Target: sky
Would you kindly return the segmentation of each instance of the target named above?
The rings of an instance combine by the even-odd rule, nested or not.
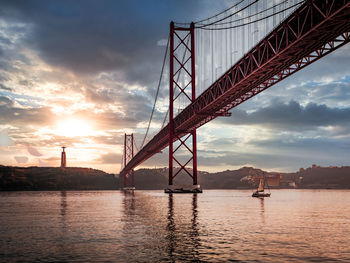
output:
[[[16,166],[60,166],[60,146],[67,146],[67,166],[96,168],[112,173],[119,173],[121,162],[124,133],[135,133],[136,144],[140,145],[147,126],[155,95],[164,53],[164,44],[169,33],[169,21],[195,21],[212,15],[232,5],[236,1],[182,0],[116,1],[112,0],[42,1],[37,0],[15,1],[0,0],[0,164]],[[212,172],[238,168],[244,166],[252,166],[272,171],[293,171],[316,164],[324,166],[335,165],[340,166],[349,165],[350,141],[350,46],[346,45],[232,110],[232,117],[218,118],[198,129],[198,169]],[[140,167],[167,167],[167,150],[151,158]],[[160,92],[160,99],[166,102],[169,91],[164,86]],[[160,123],[164,112],[157,108],[155,118]],[[148,140],[154,135],[157,129],[153,128]]]

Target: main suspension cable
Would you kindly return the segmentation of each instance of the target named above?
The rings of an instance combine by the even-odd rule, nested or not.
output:
[[[205,21],[207,21],[213,18],[217,17],[226,12],[236,7],[243,2],[247,0],[242,0],[240,1],[234,5],[214,15],[210,17],[194,22],[194,24],[201,23]],[[189,22],[174,22],[175,24],[180,25],[188,25],[191,23]]]
[[[256,0],[251,3],[247,5],[239,10],[225,17],[210,23],[202,25],[196,28],[202,28],[216,24],[219,22],[223,21],[241,12],[258,2],[260,0]]]
[[[289,0],[285,0],[285,1],[279,3],[268,8],[256,13],[255,14],[244,17],[231,21],[219,23],[214,24],[217,25],[221,25],[230,24],[241,21],[246,19],[251,18],[258,15],[266,12],[277,7],[286,3],[288,3]],[[304,1],[299,2],[301,3],[302,2]],[[297,4],[296,5],[300,4],[299,3]]]
[[[198,29],[207,30],[214,30],[212,31],[219,30],[223,30],[237,28],[241,27],[258,22],[274,16],[292,8],[299,5],[303,3],[304,2],[300,2],[300,3],[295,4],[289,7],[272,14],[264,17],[262,18],[257,19],[246,23],[234,26],[224,27],[212,28],[198,27]]]
[[[159,93],[160,88],[163,75],[163,73],[167,56],[169,46],[170,38],[170,34],[167,41],[167,44],[163,60],[163,64],[161,70],[161,72],[159,80],[158,85],[154,102],[151,114],[148,125],[146,132],[141,145],[140,149],[142,149],[148,134],[150,126],[153,116],[155,108]]]

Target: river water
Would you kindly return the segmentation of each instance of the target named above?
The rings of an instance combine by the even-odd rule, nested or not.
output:
[[[202,194],[180,194],[168,195],[160,191],[135,191],[134,194],[117,191],[20,192],[0,192],[0,262],[231,262],[322,262],[339,261],[350,262],[350,190],[273,190],[270,198],[260,199],[251,197],[251,191],[241,190],[207,190]]]

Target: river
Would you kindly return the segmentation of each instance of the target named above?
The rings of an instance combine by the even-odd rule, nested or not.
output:
[[[337,261],[350,262],[350,190],[273,190],[270,198],[260,199],[251,197],[251,191],[243,190],[204,190],[204,194],[165,194],[161,191],[135,191],[134,194],[117,191],[17,192],[0,192],[0,262],[231,262],[324,262]]]

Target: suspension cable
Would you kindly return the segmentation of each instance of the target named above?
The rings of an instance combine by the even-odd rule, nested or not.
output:
[[[236,7],[240,4],[246,0],[241,0],[241,1],[230,7],[210,17],[194,22],[194,24],[201,23],[203,22],[219,16],[224,13]],[[174,22],[175,24],[182,25],[188,25],[191,23],[189,22]]]
[[[195,22],[195,24],[204,22],[205,21],[209,20],[215,17],[217,17],[222,14],[236,7],[241,4],[241,3],[245,1],[246,0],[241,0],[241,1],[230,7],[224,10],[217,14],[205,19],[200,20]]]
[[[143,147],[144,144],[149,131],[150,126],[153,116],[156,104],[158,98],[159,92],[160,87],[163,75],[164,67],[165,67],[165,63],[167,56],[170,39],[170,35],[169,35],[165,52],[163,60],[163,64],[161,70],[161,72],[159,80],[158,85],[154,102],[151,114],[148,125],[146,132],[144,137],[140,148],[144,148]]]
[[[281,13],[294,7],[299,5],[304,2],[304,1],[293,5],[289,7],[272,14],[264,17],[262,18],[257,19],[246,23],[234,26],[225,27],[217,28],[212,28],[198,27],[198,29],[207,30],[223,30],[237,28],[241,27],[258,22],[266,19]]]
[[[133,142],[137,152],[139,151],[139,148],[138,148],[135,140],[133,140]]]
[[[163,120],[162,124],[161,129],[163,129],[167,118],[169,113],[170,107],[168,107],[167,111]]]
[[[250,18],[251,18],[258,15],[266,12],[279,6],[283,4],[288,3],[289,0],[284,0],[284,1],[270,7],[254,14],[252,15],[241,18],[231,21],[219,23],[214,24],[217,25],[219,25],[230,24],[240,21]],[[303,2],[302,0],[300,3]]]
[[[247,5],[239,10],[225,17],[213,22],[206,24],[202,25],[196,28],[202,28],[216,24],[219,22],[220,22],[229,18],[243,11],[259,1],[260,0],[256,0],[251,3]]]
[[[124,166],[125,168],[124,159],[124,152],[121,157],[121,167],[120,171],[123,170]]]

